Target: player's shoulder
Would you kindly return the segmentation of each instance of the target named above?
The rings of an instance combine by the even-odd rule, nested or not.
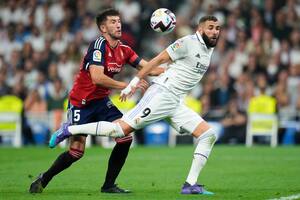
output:
[[[129,55],[130,54],[134,51],[130,46],[125,44],[120,41],[119,46],[122,52]]]
[[[179,38],[177,41],[180,43],[186,44],[193,43],[197,40],[197,37],[194,35],[186,35],[186,36]]]
[[[120,41],[119,44],[119,45],[121,48],[127,50],[125,49],[130,50],[133,49],[128,45],[125,44]]]
[[[191,35],[187,35],[181,38],[183,39],[183,40],[188,42],[192,41],[190,42],[198,41],[198,39],[196,35],[197,34],[189,34]]]
[[[97,38],[90,43],[90,48],[94,49],[98,49],[100,50],[104,47],[106,43],[106,39],[102,36],[101,36]]]

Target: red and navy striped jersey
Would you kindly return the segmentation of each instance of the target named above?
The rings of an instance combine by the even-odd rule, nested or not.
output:
[[[138,65],[141,59],[129,46],[123,44],[119,41],[116,47],[112,48],[104,37],[99,37],[89,45],[89,47],[81,63],[80,70],[76,77],[74,84],[69,96],[69,99],[72,105],[79,107],[81,107],[87,104],[92,100],[101,99],[109,95],[110,93],[110,89],[97,85],[92,82],[91,76],[89,72],[89,68],[91,65],[104,66],[104,74],[112,78],[116,74],[120,72],[125,64],[127,63],[134,67]]]

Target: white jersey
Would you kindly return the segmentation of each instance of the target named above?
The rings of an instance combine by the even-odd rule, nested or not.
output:
[[[165,73],[162,74],[153,80],[153,82],[164,86],[168,88],[172,92],[177,95],[184,95],[194,88],[197,84],[202,78],[204,74],[207,70],[209,66],[211,57],[213,52],[213,48],[207,48],[207,47],[200,34],[197,32],[193,35],[189,35],[179,39],[172,44],[166,49],[169,55],[173,62],[169,66]]]

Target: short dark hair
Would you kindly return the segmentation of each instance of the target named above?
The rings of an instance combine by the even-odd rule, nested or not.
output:
[[[108,8],[110,9],[103,10],[101,13],[97,14],[96,19],[96,23],[99,29],[100,29],[100,25],[104,22],[106,21],[108,16],[120,16],[120,15],[119,11],[116,10],[112,8]]]
[[[199,21],[199,24],[201,24],[207,21],[214,21],[215,22],[219,20],[214,16],[212,15],[207,15],[202,17],[201,17]]]

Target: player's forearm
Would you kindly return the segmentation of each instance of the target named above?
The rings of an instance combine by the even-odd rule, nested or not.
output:
[[[136,76],[141,79],[148,75],[150,75],[150,73],[154,71],[155,72],[154,70],[156,70],[154,67],[158,66],[163,63],[161,63],[161,58],[160,60],[158,56],[154,58],[150,61],[138,72]]]
[[[104,87],[112,89],[120,89],[120,90],[125,88],[127,85],[127,83],[123,82],[117,81],[107,76],[102,76],[100,77],[95,80],[93,80],[94,84]]]
[[[158,70],[162,70],[157,67],[164,63],[166,63],[170,61],[170,59],[169,55],[165,49],[163,52],[162,52],[154,58],[147,63],[145,65],[137,74],[136,76],[141,79],[148,75],[153,71],[151,70],[156,70],[155,67]],[[162,73],[162,71],[155,71],[158,73]]]
[[[143,66],[143,67],[137,74],[130,82],[126,88],[121,91],[121,101],[125,101],[128,95],[132,94],[132,88],[136,88],[139,81],[150,73],[156,66],[160,66],[162,64],[170,61],[170,59],[169,55],[165,49],[164,51],[154,58],[149,62]]]
[[[165,70],[166,69],[160,66],[157,66],[155,67],[150,71],[148,75],[153,76],[157,76],[164,72]],[[147,61],[143,59],[142,59],[137,67],[138,70],[142,70],[148,63],[148,61]]]
[[[165,68],[161,67],[156,67],[150,71],[148,75],[151,76],[156,76],[160,75],[160,74],[165,72]]]

